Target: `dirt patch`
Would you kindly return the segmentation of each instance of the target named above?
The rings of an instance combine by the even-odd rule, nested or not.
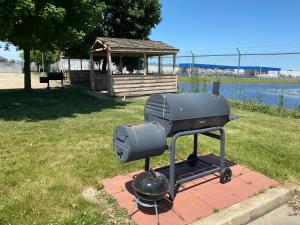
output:
[[[95,188],[91,187],[88,187],[84,188],[82,192],[82,196],[88,201],[99,204],[103,203],[103,199],[102,201],[99,197],[99,194],[97,190]]]
[[[87,201],[104,206],[105,206],[105,210],[104,210],[100,213],[107,218],[107,223],[110,224],[133,224],[131,220],[127,217],[127,211],[124,210],[119,208],[115,200],[104,192],[103,190],[97,190],[96,188],[92,187],[85,187],[82,192],[82,195]]]
[[[23,89],[24,87],[24,74],[22,73],[0,73],[0,89]],[[41,84],[39,81],[39,76],[33,75],[31,77],[31,81],[32,87],[33,89],[46,88],[47,86],[47,84]],[[50,81],[50,87],[60,87],[60,84],[56,81]]]

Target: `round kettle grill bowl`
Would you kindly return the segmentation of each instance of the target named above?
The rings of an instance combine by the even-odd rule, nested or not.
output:
[[[138,175],[137,175],[132,184],[133,189],[137,197],[143,200],[150,201],[157,201],[163,198],[169,190],[169,183],[167,177],[161,173],[156,172],[152,171],[146,171],[142,173]]]

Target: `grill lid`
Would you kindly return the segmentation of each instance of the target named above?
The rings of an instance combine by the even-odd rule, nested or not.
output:
[[[220,95],[216,95],[209,93],[183,93],[177,94],[167,93],[165,94],[159,94],[151,95],[148,100],[146,104],[145,109],[162,118],[165,118],[173,121],[176,120],[194,119],[199,118],[219,116],[226,115],[230,115],[230,109],[228,104],[224,97]]]
[[[144,119],[146,122],[155,121],[159,123],[163,126],[168,137],[169,137],[180,131],[192,130],[218,126],[223,126],[229,121],[230,109],[229,104],[223,96],[210,93],[182,93],[178,94],[164,93],[162,94],[154,94],[149,97],[146,103],[144,113]]]

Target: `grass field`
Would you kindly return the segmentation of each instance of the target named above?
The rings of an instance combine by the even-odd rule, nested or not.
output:
[[[101,100],[87,96],[84,87],[75,87],[46,90],[40,90],[27,94],[20,91],[0,91],[0,224],[121,224],[127,221],[125,212],[116,206],[114,200],[99,190],[97,202],[92,202],[83,197],[82,191],[89,187],[100,188],[96,181],[105,178],[137,170],[143,167],[143,162],[139,161],[126,164],[121,164],[116,161],[112,152],[112,132],[116,125],[123,123],[138,123],[143,121],[144,99],[123,101]],[[299,119],[280,117],[254,112],[245,111],[233,108],[234,113],[240,115],[241,119],[229,123],[225,128],[227,135],[226,140],[227,158],[256,170],[281,181],[300,182],[300,132]],[[177,159],[185,159],[192,148],[192,138],[182,138],[178,144]],[[217,153],[219,142],[200,136],[200,151],[209,151]],[[154,160],[152,165],[168,164],[168,156],[166,152]]]
[[[279,84],[286,83],[293,83],[300,84],[300,79],[277,79],[259,78],[244,78],[222,77],[200,77],[196,79],[199,82],[210,82],[214,81],[219,80],[223,83],[234,83],[238,82],[243,83],[281,83]],[[178,82],[184,83],[185,82],[191,82],[191,78],[187,77],[183,77],[181,76],[179,77],[178,78]]]

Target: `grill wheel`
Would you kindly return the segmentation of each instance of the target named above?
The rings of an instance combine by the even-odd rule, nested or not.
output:
[[[224,184],[229,182],[231,181],[232,173],[231,169],[228,167],[226,167],[221,171],[220,176],[220,183]]]

